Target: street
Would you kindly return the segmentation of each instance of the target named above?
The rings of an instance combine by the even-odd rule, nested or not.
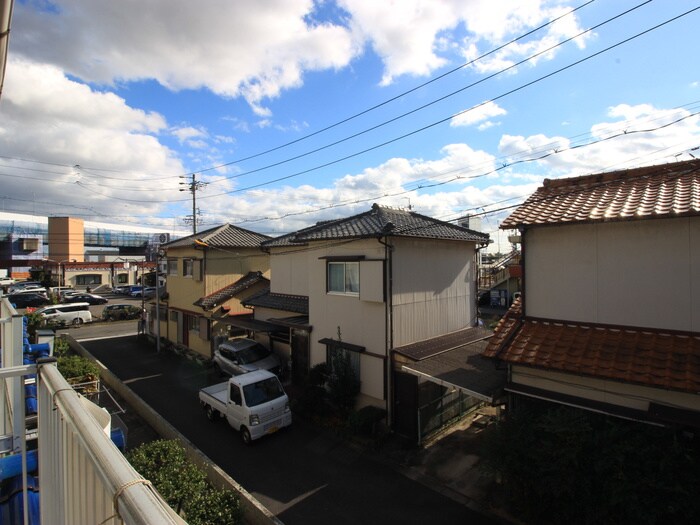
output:
[[[381,461],[381,457],[349,447],[338,437],[299,418],[295,418],[292,428],[262,439],[248,448],[242,443],[238,434],[224,421],[209,423],[199,405],[197,394],[200,388],[223,380],[205,367],[183,357],[166,352],[156,353],[154,348],[138,340],[135,334],[136,322],[109,323],[102,323],[70,330],[71,335],[184,435],[286,524],[354,524],[425,523],[437,521],[442,524],[496,524],[495,520],[481,515],[430,489],[402,475]],[[108,338],[105,329],[113,334],[119,331],[130,335]]]

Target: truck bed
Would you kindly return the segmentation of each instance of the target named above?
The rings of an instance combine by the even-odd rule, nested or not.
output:
[[[224,382],[209,386],[204,388],[199,391],[199,395],[200,401],[211,406],[223,414],[226,408],[228,392],[227,393],[228,381]]]

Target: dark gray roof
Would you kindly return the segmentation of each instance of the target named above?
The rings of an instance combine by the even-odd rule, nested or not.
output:
[[[200,298],[193,305],[202,307],[205,310],[209,310],[227,301],[242,291],[259,282],[265,282],[269,285],[269,280],[262,276],[262,272],[250,272],[235,282],[207,296]]]
[[[478,232],[453,224],[435,219],[410,211],[389,208],[374,204],[369,211],[351,217],[320,223],[308,228],[263,243],[263,247],[297,245],[319,240],[332,240],[366,238],[393,237],[408,237],[480,242],[487,242],[489,238],[488,234]]]
[[[259,247],[261,243],[271,239],[271,237],[244,229],[230,224],[225,224],[171,242],[163,245],[165,249],[179,247],[190,247],[196,245],[195,240],[200,241],[205,244],[213,247],[232,248]]]
[[[274,293],[270,292],[269,287],[241,302],[246,306],[256,306],[286,311],[308,315],[308,297],[304,296]]]

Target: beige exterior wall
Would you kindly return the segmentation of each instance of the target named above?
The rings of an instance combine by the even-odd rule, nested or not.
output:
[[[318,342],[322,338],[338,339],[338,330],[344,342],[362,346],[366,349],[360,356],[361,404],[384,405],[387,368],[387,306],[383,299],[385,247],[374,238],[338,245],[333,243],[292,250],[273,249],[272,263],[272,292],[309,296],[309,322],[312,326],[310,366],[326,361],[326,346]],[[475,276],[473,264],[474,244],[468,243],[396,238],[390,241],[395,247],[393,253],[393,285],[394,347],[472,326],[474,317]],[[365,258],[360,263],[360,295],[331,294],[326,292],[326,257],[344,257],[361,256]]]
[[[619,382],[569,374],[513,365],[511,369],[512,373],[511,381],[515,383],[580,398],[643,411],[647,411],[651,402],[681,409],[700,410],[700,396],[686,393],[648,387]]]
[[[194,304],[197,300],[237,281],[250,271],[261,271],[268,279],[270,275],[269,256],[258,249],[243,248],[224,251],[213,249],[205,250],[184,247],[168,249],[167,260],[177,260],[177,275],[167,275],[168,305],[170,309],[177,310],[184,314],[205,318],[211,321],[210,336],[216,335],[222,328],[216,321],[212,321],[212,312],[203,310]],[[207,357],[211,357],[211,342],[200,330],[189,330],[186,341],[189,348]],[[168,320],[166,334],[169,341],[181,343],[186,340],[178,330],[178,322]],[[183,276],[184,259],[198,261],[195,265],[201,265],[201,280],[195,270],[195,276]],[[238,299],[233,298],[225,303],[231,315],[251,312],[243,306]]]
[[[402,239],[393,240],[395,247],[393,258],[393,309],[394,347],[400,346],[452,332],[472,326],[476,319],[475,302],[475,292],[474,243],[450,242],[422,239]]]
[[[307,251],[306,247],[297,247],[293,248],[273,248],[274,256],[270,259],[271,274],[275,277],[271,281],[271,291],[275,293],[308,296],[310,287],[309,283],[312,275],[309,269],[309,261],[316,259],[320,256],[313,251]]]
[[[601,224],[545,227],[528,230],[525,237],[526,311],[527,316],[585,322],[687,331],[700,331],[700,217],[659,220],[642,220]]]
[[[84,221],[81,219],[65,217],[49,217],[48,222],[49,257],[57,262],[61,261],[74,259],[79,262],[83,262],[85,253],[84,246]]]

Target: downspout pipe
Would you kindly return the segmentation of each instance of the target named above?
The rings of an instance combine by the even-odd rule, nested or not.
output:
[[[385,342],[386,346],[385,351],[386,355],[385,366],[386,367],[385,376],[386,391],[385,395],[386,399],[385,404],[386,408],[387,418],[390,428],[393,428],[393,383],[392,379],[393,373],[393,274],[393,260],[392,256],[394,248],[389,241],[389,237],[385,236],[383,241],[381,237],[377,237],[377,241],[385,247],[385,267],[386,284],[384,288],[385,296]]]

